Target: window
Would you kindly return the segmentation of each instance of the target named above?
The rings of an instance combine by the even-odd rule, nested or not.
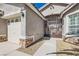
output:
[[[21,18],[17,18],[16,17],[15,22],[20,22],[21,20]]]
[[[8,24],[12,23],[21,22],[21,18],[19,17],[15,17],[17,18],[8,19],[7,23],[8,21]]]
[[[74,13],[76,14],[69,15],[69,33],[73,34],[77,34],[78,36],[79,32],[79,13]]]
[[[10,20],[7,20],[9,26],[10,23]]]
[[[14,19],[11,19],[11,23],[15,22],[14,21]]]
[[[18,19],[15,19],[15,22],[18,22]]]

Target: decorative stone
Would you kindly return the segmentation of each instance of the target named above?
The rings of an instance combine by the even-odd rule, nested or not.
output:
[[[21,48],[25,48],[32,44],[33,42],[33,38],[31,36],[30,38],[22,39],[20,39],[20,42]]]
[[[0,41],[2,42],[3,41],[7,41],[7,37],[3,35],[0,35]]]

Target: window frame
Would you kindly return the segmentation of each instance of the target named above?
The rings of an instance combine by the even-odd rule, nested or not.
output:
[[[77,23],[78,19],[77,19],[77,22],[76,19],[74,19],[75,22],[75,24],[72,25],[70,24],[70,19],[69,19],[69,16],[72,16],[73,17],[74,15],[76,15],[75,17],[77,16],[77,18],[79,18],[79,10],[75,11],[71,13],[69,13],[68,15],[65,16],[68,18],[68,34],[70,30],[69,29],[74,29],[74,30],[76,34],[79,34],[79,33],[77,33],[79,29],[79,27],[76,28],[74,27],[74,28],[71,28],[69,26],[79,26],[79,23]],[[73,35],[72,33],[71,35]],[[73,19],[72,22],[73,22]],[[77,14],[78,14],[78,15]],[[72,31],[73,31],[73,30]]]

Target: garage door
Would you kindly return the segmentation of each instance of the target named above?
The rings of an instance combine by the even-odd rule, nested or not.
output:
[[[14,19],[9,19],[8,22],[8,41],[15,42],[13,43],[18,43],[20,37],[21,31],[21,22],[20,18],[16,18]]]

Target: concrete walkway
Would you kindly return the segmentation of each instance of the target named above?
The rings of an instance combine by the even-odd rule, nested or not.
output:
[[[10,42],[7,41],[7,42],[0,43],[0,56],[32,56],[32,55],[25,53],[22,52],[20,51],[15,50],[19,48],[19,46],[17,44]],[[55,56],[52,54],[46,55],[49,53],[56,52],[56,39],[52,38],[49,40],[45,40],[45,43],[44,41],[43,46],[42,44],[38,50],[37,50],[33,56]]]
[[[14,51],[6,55],[7,56],[31,56],[31,55],[18,51],[14,50]]]
[[[11,55],[17,56],[15,55],[24,55],[26,54],[16,51],[17,47],[18,48],[20,47],[16,44],[12,42],[6,41],[8,42],[1,42],[0,45],[0,56],[4,56]],[[28,55],[27,53],[26,55]]]
[[[49,56],[53,55],[54,56],[53,54],[46,55],[49,53],[56,52],[56,40],[53,38],[49,39],[51,40],[46,40],[46,41],[37,51],[34,55],[35,56]]]
[[[1,42],[0,45],[0,55],[6,55],[19,47],[19,46],[11,42],[7,41],[8,42]]]

